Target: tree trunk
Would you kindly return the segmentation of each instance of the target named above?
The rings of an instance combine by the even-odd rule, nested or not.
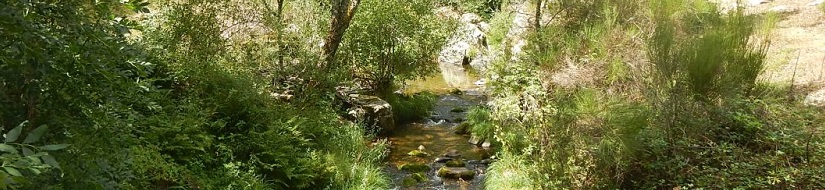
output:
[[[329,31],[324,43],[322,55],[324,61],[323,66],[326,71],[337,66],[334,63],[337,51],[345,33],[360,4],[361,0],[330,0],[332,17]]]
[[[542,8],[543,7],[542,5],[544,0],[534,0],[535,2],[536,15],[534,23],[534,26],[537,31],[540,31],[541,29]]]

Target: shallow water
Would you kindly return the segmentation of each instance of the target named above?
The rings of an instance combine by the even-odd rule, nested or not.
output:
[[[453,128],[465,119],[466,111],[473,107],[484,103],[484,98],[481,87],[473,84],[479,78],[469,74],[465,76],[473,76],[458,86],[451,86],[446,83],[441,73],[418,81],[408,81],[404,93],[414,93],[424,91],[428,91],[440,94],[434,106],[431,117],[418,122],[401,125],[387,136],[390,143],[390,153],[387,159],[387,166],[385,170],[392,178],[396,189],[482,189],[483,182],[487,165],[476,163],[490,155],[489,151],[469,143],[469,135],[455,135]],[[440,157],[449,152],[454,152],[460,154],[460,159],[467,163],[466,168],[477,172],[473,180],[463,180],[443,179],[436,176],[437,170],[442,167],[444,163],[434,163],[436,158]],[[397,167],[409,163],[416,163],[427,164],[431,169],[427,172],[428,180],[411,187],[402,187],[402,180],[412,174],[404,171],[400,171]],[[419,157],[407,155],[410,151],[417,150],[423,145],[424,151],[430,154],[428,156]],[[462,95],[449,93],[457,88],[462,91]]]

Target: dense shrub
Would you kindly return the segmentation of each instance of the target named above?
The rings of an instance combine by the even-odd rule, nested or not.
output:
[[[419,120],[430,116],[430,112],[433,107],[437,97],[435,94],[428,92],[422,92],[410,95],[404,94],[393,94],[384,98],[392,107],[396,123],[397,122],[403,123],[404,122],[411,122]]]
[[[122,2],[118,1],[91,2],[69,1],[58,4],[38,1],[16,1],[2,7],[0,36],[5,39],[1,52],[0,100],[3,104],[0,120],[5,128],[25,121],[34,126],[49,125],[52,132],[44,136],[45,143],[71,143],[67,150],[52,153],[60,163],[61,170],[52,170],[37,176],[26,175],[31,183],[8,183],[4,179],[0,184],[31,189],[144,189],[148,188],[225,189],[355,189],[386,188],[387,182],[376,163],[383,155],[384,147],[366,148],[364,132],[353,124],[342,123],[325,99],[315,99],[313,104],[291,104],[271,97],[267,83],[255,78],[257,69],[248,69],[267,63],[260,62],[239,67],[236,61],[255,61],[244,56],[259,57],[263,50],[247,49],[224,37],[220,18],[238,7],[225,1],[191,1],[184,3],[172,3],[152,14],[134,18],[146,18],[141,26],[131,16],[130,9],[145,12],[145,3],[137,1]],[[141,35],[130,34],[130,30]]]

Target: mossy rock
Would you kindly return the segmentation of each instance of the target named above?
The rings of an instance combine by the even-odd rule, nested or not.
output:
[[[461,167],[443,167],[438,170],[437,175],[440,177],[444,178],[455,179],[472,180],[475,176],[475,172],[471,170]]]
[[[400,170],[409,172],[414,173],[418,173],[430,171],[431,168],[428,165],[420,163],[407,163],[409,164],[404,164],[399,167]]]
[[[416,180],[416,181],[420,183],[420,182],[424,182],[428,180],[428,176],[423,172],[418,172],[420,173],[414,173],[409,177],[411,177]]]
[[[472,180],[475,176],[475,172],[471,170],[467,170],[459,173],[459,178],[463,179],[464,180]]]
[[[463,122],[453,128],[453,132],[460,135],[463,134],[469,134],[470,127],[471,127],[469,123],[465,122]]]
[[[411,176],[410,177],[404,178],[402,182],[402,186],[405,187],[410,187],[414,186],[419,182]]]
[[[449,167],[465,167],[465,163],[463,161],[459,160],[453,160],[446,162],[446,166]]]
[[[419,157],[424,157],[429,156],[429,153],[419,150],[412,150],[414,151],[410,151],[407,155]]]

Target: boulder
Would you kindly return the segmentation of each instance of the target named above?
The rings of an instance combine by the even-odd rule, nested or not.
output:
[[[807,95],[804,101],[806,105],[814,106],[825,107],[825,88],[824,88],[817,91],[811,93]]]
[[[343,87],[339,87],[336,95],[343,103],[347,113],[346,118],[354,121],[355,122],[364,122],[367,130],[379,133],[380,134],[387,134],[395,128],[395,122],[393,117],[392,108],[388,102],[375,96],[366,95],[366,91],[353,88]]]
[[[443,167],[438,170],[437,175],[440,177],[444,178],[455,179],[472,180],[475,176],[475,172],[466,168],[462,167]]]
[[[442,156],[446,157],[455,158],[461,157],[461,154],[456,150],[451,150],[447,152],[442,155]]]
[[[406,155],[419,157],[424,157],[429,156],[429,153],[425,152],[421,150],[414,150],[412,151],[411,151]]]
[[[408,164],[404,164],[399,167],[400,170],[409,172],[414,173],[426,172],[430,171],[430,167],[428,165],[421,163],[406,163]]]
[[[465,71],[465,65],[469,65],[476,70],[483,71],[491,61],[492,52],[488,46],[486,34],[490,28],[489,24],[483,22],[480,16],[468,13],[461,16],[460,25],[453,35],[449,38],[447,43],[439,54],[438,58],[439,66],[446,82],[452,86],[460,86],[472,83]]]
[[[485,140],[485,139],[479,137],[474,135],[472,135],[469,140],[468,142],[471,144],[478,146],[481,146]]]
[[[489,140],[485,140],[481,145],[481,147],[485,149],[489,149],[491,146],[491,142]]]

